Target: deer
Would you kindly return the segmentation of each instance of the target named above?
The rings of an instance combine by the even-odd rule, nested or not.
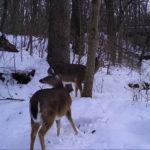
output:
[[[82,83],[84,82],[85,78],[86,70],[86,66],[79,64],[56,64],[52,66],[54,67],[53,68],[56,73],[61,77],[62,81],[67,82],[71,82],[75,83],[75,96],[77,96],[78,88],[80,91],[80,96],[82,96]],[[95,58],[95,74],[98,71],[99,67],[105,66],[104,65],[104,61],[101,59],[99,59],[99,56]],[[52,70],[52,67],[50,67],[47,72],[49,73],[47,74],[51,74]]]
[[[4,34],[0,32],[0,51],[4,51],[13,52],[18,52],[18,51],[15,46],[16,45],[11,44],[6,38]]]
[[[57,133],[58,137],[60,133],[61,120],[60,118],[64,116],[66,116],[70,123],[76,135],[78,132],[73,121],[71,111],[71,105],[72,101],[68,91],[67,90],[63,85],[62,82],[61,78],[57,75],[55,74],[51,74],[46,77],[39,80],[39,82],[48,84],[53,86],[53,88],[41,89],[34,93],[30,100],[30,106],[31,126],[31,137],[30,150],[33,150],[34,148],[34,144],[37,132],[38,132],[39,137],[42,150],[45,150],[45,146],[44,137],[48,130],[50,129],[56,119],[57,129]]]

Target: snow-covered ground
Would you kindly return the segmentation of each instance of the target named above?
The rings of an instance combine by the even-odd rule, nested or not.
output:
[[[50,149],[150,149],[150,107],[146,97],[141,98],[137,101],[133,101],[133,93],[136,91],[131,91],[128,86],[129,82],[137,81],[143,79],[150,81],[150,70],[149,68],[150,62],[146,61],[143,66],[142,75],[139,75],[136,71],[121,67],[111,68],[111,74],[106,76],[107,68],[101,68],[95,75],[93,91],[93,98],[85,98],[75,97],[73,92],[71,93],[72,101],[72,113],[75,124],[78,130],[79,134],[75,135],[68,121],[64,116],[62,119],[62,124],[60,136],[57,138],[56,131],[56,124],[53,125],[46,135],[45,140],[47,150]],[[21,85],[10,82],[7,84],[0,81],[0,98],[4,98],[11,97],[26,100],[24,101],[1,100],[0,103],[0,149],[11,149],[22,150],[29,149],[30,141],[30,133],[31,129],[30,125],[29,104],[30,98],[35,91],[42,88],[48,87],[48,85],[43,85],[39,83],[39,79],[47,75],[48,63],[47,65],[46,59],[35,56],[29,56],[28,52],[23,51],[23,61],[21,61],[21,53],[13,54],[5,52],[0,53],[0,71],[8,71],[10,70],[2,67],[6,67],[13,68],[15,64],[17,70],[18,69],[22,70],[35,68],[36,72],[34,78],[26,85]],[[38,135],[35,143],[35,149],[41,149]]]

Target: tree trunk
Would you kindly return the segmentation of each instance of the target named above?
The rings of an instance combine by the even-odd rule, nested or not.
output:
[[[98,30],[99,14],[100,4],[101,0],[93,0],[92,3],[92,9],[91,24],[89,36],[88,45],[89,45],[87,61],[87,67],[85,81],[84,87],[82,95],[84,97],[92,97],[92,91],[94,75],[95,65],[95,61],[97,45],[98,39],[97,40]]]
[[[57,63],[69,63],[70,61],[69,43],[70,31],[70,20],[69,16],[70,12],[70,5],[69,0],[50,0],[49,19],[49,29],[48,48],[48,53],[47,60],[49,64],[53,65]]]
[[[74,53],[80,55],[78,56],[83,56],[84,54],[84,40],[83,42],[84,37],[83,28],[82,24],[83,24],[82,6],[81,0],[72,0],[72,10],[71,25],[71,39],[73,47],[73,49]]]
[[[115,34],[116,32],[115,25],[114,10],[113,5],[114,1],[112,0],[105,0],[106,7],[107,21],[107,26],[108,42],[108,55],[110,60],[108,61],[111,61],[113,65],[115,65],[116,57],[116,49],[115,45],[116,47]]]
[[[7,16],[6,17],[7,12],[7,8],[8,4],[7,0],[4,0],[3,5],[4,9],[3,7],[3,13],[1,17],[0,31],[3,32],[4,25],[5,25],[6,18]]]

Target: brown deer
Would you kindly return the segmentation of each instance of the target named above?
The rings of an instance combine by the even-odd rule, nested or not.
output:
[[[61,77],[62,81],[67,82],[74,82],[75,84],[75,96],[77,96],[77,92],[79,88],[80,92],[81,97],[82,95],[82,83],[84,82],[86,70],[86,66],[79,64],[57,64],[53,66],[54,71]],[[104,62],[101,58],[100,61],[98,57],[96,57],[95,60],[95,74],[98,71],[99,67],[104,66]],[[48,70],[48,74],[51,74],[52,73],[51,66]]]
[[[42,149],[43,150],[45,150],[45,146],[44,137],[49,128],[53,125],[53,124],[56,119],[57,127],[57,135],[59,135],[60,131],[60,117],[65,116],[66,116],[69,121],[70,122],[73,129],[76,134],[78,133],[71,116],[71,98],[68,92],[63,86],[62,81],[58,75],[56,75],[52,74],[40,80],[41,83],[46,83],[51,85],[54,86],[53,88],[49,89],[42,89],[33,94],[33,95],[30,100],[30,105],[31,125],[32,128],[31,133],[31,137],[30,150],[33,150],[34,146],[35,139],[37,132],[38,132]]]
[[[18,52],[18,51],[15,46],[16,45],[11,44],[6,38],[4,34],[0,33],[0,51],[4,51],[13,52]]]

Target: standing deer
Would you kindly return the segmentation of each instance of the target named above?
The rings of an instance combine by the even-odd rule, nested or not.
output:
[[[4,51],[13,52],[18,52],[18,51],[15,46],[16,45],[11,44],[6,38],[5,35],[0,32],[0,51]]]
[[[62,82],[59,76],[57,75],[52,74],[40,80],[41,83],[46,83],[51,85],[55,87],[51,88],[52,89],[42,89],[33,94],[33,95],[30,100],[30,105],[31,125],[32,128],[31,133],[31,137],[30,150],[33,150],[34,146],[35,139],[37,132],[38,132],[42,149],[43,150],[45,150],[45,146],[44,137],[49,128],[50,128],[55,120],[56,120],[57,126],[57,135],[59,135],[60,131],[60,117],[65,116],[66,116],[69,121],[70,122],[73,129],[76,134],[78,133],[71,116],[71,98],[68,92],[63,86]],[[38,131],[39,129],[39,133]]]
[[[67,82],[74,82],[75,84],[75,96],[77,96],[77,92],[79,88],[80,92],[80,96],[82,96],[82,83],[84,82],[86,70],[86,66],[79,64],[57,64],[53,66],[54,71],[61,77],[62,81]],[[95,59],[95,74],[98,71],[99,67],[104,66],[104,63],[102,59],[98,60],[100,59],[97,57]],[[51,74],[52,73],[51,66],[48,70],[48,74]]]

